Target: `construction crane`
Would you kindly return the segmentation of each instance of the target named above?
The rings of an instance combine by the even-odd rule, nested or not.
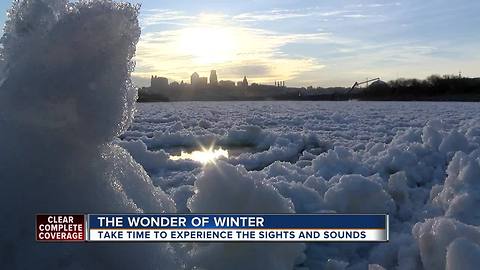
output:
[[[352,87],[348,92],[347,94],[349,94],[357,87],[364,84],[367,84],[367,88],[368,87],[368,83],[373,82],[380,81],[380,78],[374,78],[376,79],[372,79],[361,82],[355,82],[355,83]]]

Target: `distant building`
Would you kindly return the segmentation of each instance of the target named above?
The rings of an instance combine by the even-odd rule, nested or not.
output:
[[[194,72],[191,76],[191,84],[192,86],[197,84],[199,80],[200,77],[197,72]]]
[[[235,87],[235,82],[230,80],[221,80],[219,83],[219,85],[224,87],[233,88]]]
[[[151,83],[150,87],[147,92],[151,94],[159,94],[163,93],[169,89],[169,86],[168,79],[163,77],[151,76]]]
[[[280,87],[285,87],[285,81],[275,81],[275,86]]]
[[[168,79],[164,77],[151,76],[151,88],[154,89],[162,89],[168,88],[169,82],[168,84]]]
[[[210,85],[218,85],[218,79],[217,75],[216,70],[211,70],[210,77]]]
[[[200,77],[197,72],[194,72],[191,76],[191,84],[193,88],[203,88],[207,87],[208,83],[208,78],[206,77]]]
[[[248,87],[248,81],[246,77],[245,75],[242,81],[237,82],[237,86],[239,87],[246,88]]]
[[[206,77],[200,77],[198,81],[198,82],[197,86],[202,87],[207,87],[208,83],[208,78]]]

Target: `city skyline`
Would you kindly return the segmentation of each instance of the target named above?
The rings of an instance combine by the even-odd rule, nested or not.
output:
[[[188,81],[192,69],[206,75],[214,68],[227,80],[236,81],[245,75],[253,81],[268,84],[278,80],[286,80],[292,86],[349,86],[354,82],[367,78],[380,77],[385,80],[401,77],[424,78],[431,74],[457,74],[460,70],[465,76],[478,77],[480,39],[476,27],[480,24],[480,20],[476,13],[480,8],[480,3],[463,0],[454,3],[441,0],[422,2],[410,0],[392,2],[386,1],[355,1],[351,0],[337,1],[274,1],[270,0],[233,2],[221,0],[197,1],[171,1],[135,0],[131,2],[142,3],[140,18],[142,36],[137,48],[136,70],[132,77],[138,86],[148,86],[152,74],[161,74],[173,81]],[[4,14],[11,2],[2,0],[0,21],[4,22]]]
[[[183,80],[179,81],[170,79],[161,75],[156,74],[150,76],[150,87],[155,87],[155,83],[158,83],[163,86],[173,85],[171,84],[186,85],[188,84],[193,85],[197,84],[204,85],[210,85],[217,86],[215,85],[231,86],[233,83],[233,86],[248,86],[250,83],[245,75],[240,79],[235,80],[225,79],[222,78],[218,75],[216,70],[210,70],[208,77],[202,76],[198,72],[194,71],[190,76],[190,80]],[[271,83],[267,83],[264,85],[286,86],[284,81],[275,81]],[[250,82],[254,84],[259,84],[256,82]]]

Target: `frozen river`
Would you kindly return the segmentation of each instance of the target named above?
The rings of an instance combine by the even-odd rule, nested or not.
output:
[[[134,122],[125,136],[130,138],[151,137],[172,134],[177,134],[177,140],[157,140],[156,146],[177,146],[193,144],[186,137],[191,136],[197,138],[208,136],[212,136],[219,139],[233,131],[254,127],[278,136],[288,133],[295,134],[312,134],[322,141],[351,146],[359,143],[378,142],[389,142],[398,131],[403,131],[409,128],[423,128],[429,120],[443,120],[443,128],[448,129],[459,127],[470,120],[480,118],[480,107],[478,103],[414,102],[180,102],[178,103],[144,103],[138,104]],[[245,133],[246,137],[238,138],[245,140],[249,135]]]
[[[135,120],[120,142],[147,171],[156,185],[166,191],[173,199],[179,212],[291,212],[302,213],[325,212],[348,213],[389,213],[391,217],[391,243],[372,245],[307,245],[305,251],[306,257],[298,265],[322,269],[327,266],[333,269],[366,269],[367,265],[379,264],[387,269],[439,269],[450,263],[455,265],[463,252],[473,246],[479,248],[473,240],[455,240],[467,235],[480,238],[478,227],[480,219],[474,212],[480,205],[480,195],[476,188],[480,173],[480,106],[476,103],[384,102],[189,102],[185,103],[152,103],[138,104]]]

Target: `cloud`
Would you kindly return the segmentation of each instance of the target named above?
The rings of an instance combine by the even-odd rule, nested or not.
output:
[[[186,16],[183,12],[165,9],[150,9],[144,11],[141,16],[142,26],[145,27],[161,24],[170,24],[183,25],[182,21],[192,20],[196,17],[187,15]]]
[[[345,18],[353,18],[357,19],[362,18],[369,18],[370,16],[362,14],[346,14],[342,16]]]
[[[232,17],[233,20],[241,22],[256,22],[275,21],[291,19],[308,18],[322,18],[322,20],[326,20],[331,17],[348,18],[356,19],[361,18],[372,18],[377,16],[375,15],[362,14],[368,11],[372,8],[374,8],[390,6],[392,4],[376,4],[366,5],[360,4],[340,8],[327,10],[324,8],[318,7],[314,7],[299,9],[277,9],[262,11],[248,12],[239,14]]]
[[[244,13],[234,16],[233,20],[246,22],[261,21],[274,21],[288,19],[306,17],[313,15],[308,13],[290,10],[270,10],[272,11],[260,12],[254,12]]]

